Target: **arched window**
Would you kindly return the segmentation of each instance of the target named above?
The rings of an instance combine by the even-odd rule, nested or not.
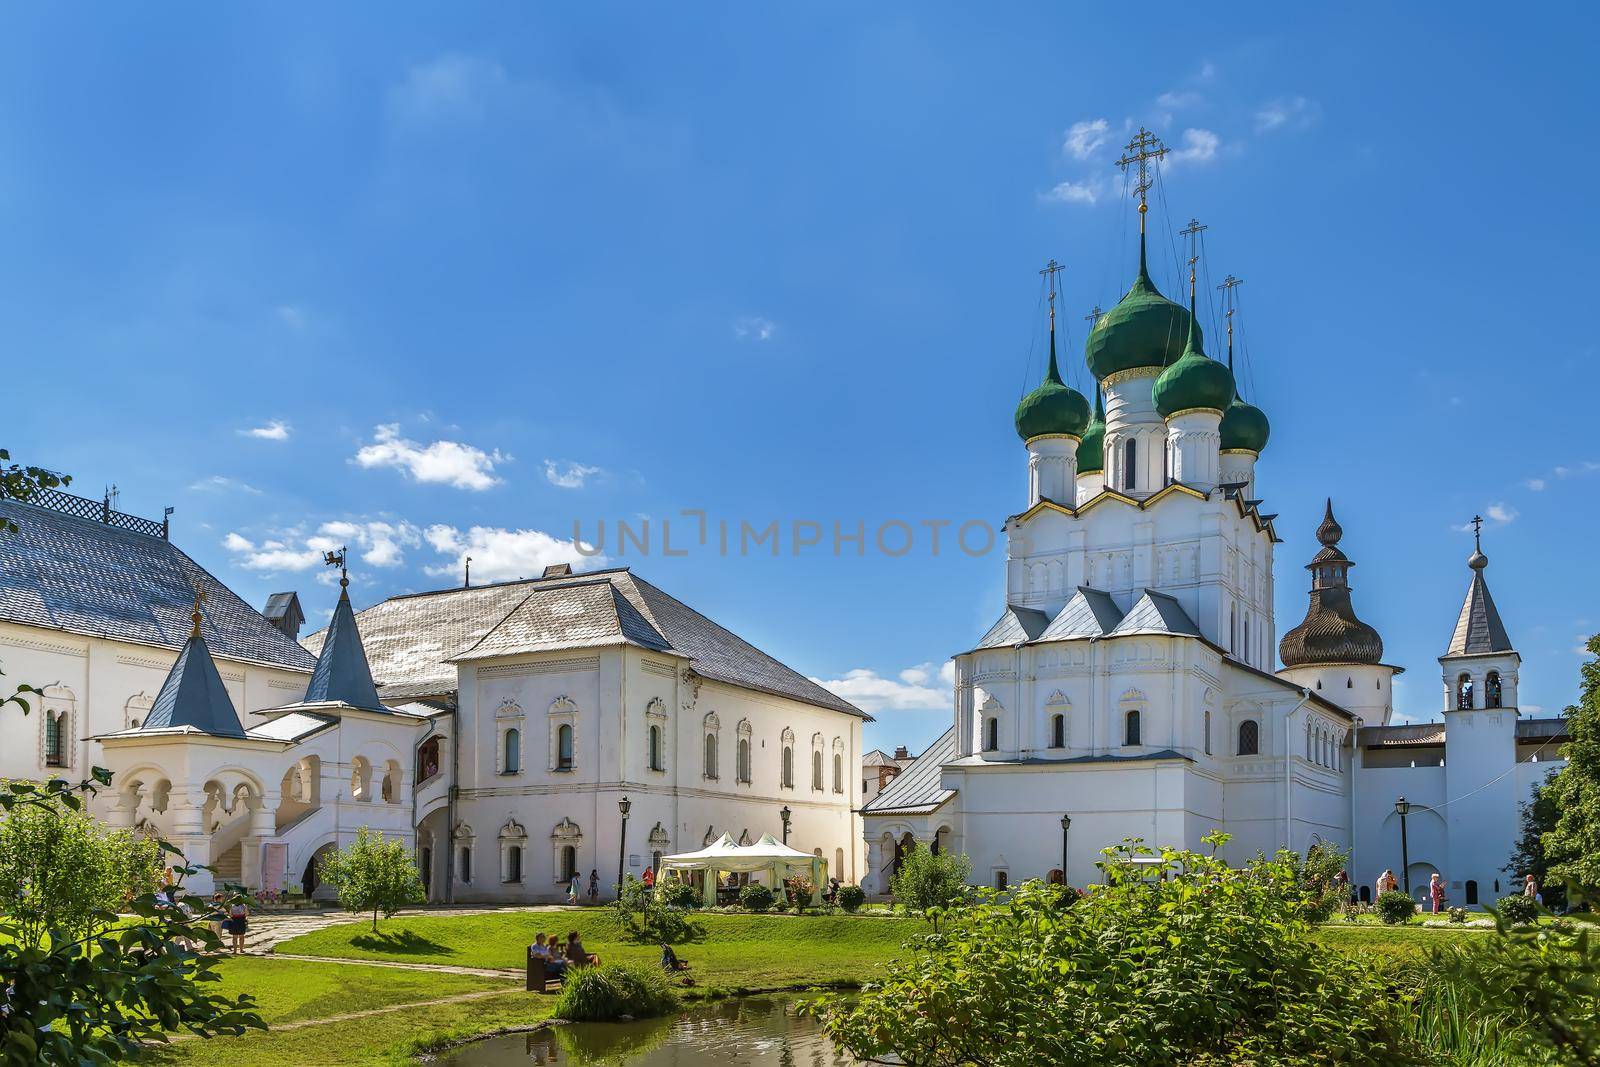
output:
[[[651,724],[648,729],[647,746],[648,768],[653,771],[664,771],[664,761],[662,753],[662,733],[659,725]]]
[[[1171,484],[1172,480],[1172,446],[1170,442],[1162,449],[1163,459],[1163,485]]]
[[[1458,678],[1456,693],[1456,706],[1458,710],[1469,710],[1473,708],[1473,683],[1469,674],[1463,673]]]
[[[1125,491],[1133,491],[1136,487],[1137,443],[1136,439],[1130,437],[1124,444],[1124,455],[1122,487]]]
[[[51,767],[66,767],[66,730],[67,716],[65,712],[56,713],[46,710],[44,720],[45,742],[45,764]]]
[[[1308,719],[1306,725],[1305,750],[1305,757],[1307,761],[1312,761],[1314,757],[1313,746],[1313,736],[1311,723]]]
[[[1359,889],[1359,900],[1363,903],[1371,903],[1371,894],[1370,887],[1363,885]]]
[[[503,741],[503,773],[511,775],[520,773],[520,731],[514,727],[505,731]]]
[[[1479,901],[1478,883],[1474,880],[1467,880],[1464,885],[1465,893],[1465,904],[1470,905],[1477,905]]]
[[[751,782],[751,743],[749,738],[741,737],[737,743],[737,775],[738,781],[745,783]]]
[[[835,752],[832,759],[832,790],[836,793],[844,793],[843,778],[843,758],[842,754]]]
[[[997,751],[999,747],[998,742],[998,718],[990,717],[985,720],[985,728],[984,751]]]
[[[1485,696],[1485,708],[1500,708],[1502,704],[1502,688],[1500,676],[1497,671],[1490,671],[1486,677]]]
[[[844,852],[842,848],[836,848],[833,876],[839,878],[842,882],[844,878]]]
[[[1136,746],[1141,744],[1141,735],[1140,712],[1136,710],[1129,710],[1125,716],[1125,746]]]
[[[1253,719],[1248,719],[1240,723],[1238,734],[1238,755],[1259,755],[1259,723]]]
[[[1253,658],[1250,640],[1250,617],[1248,612],[1246,612],[1242,624],[1242,651],[1243,657],[1246,663],[1251,662]]]
[[[576,847],[571,845],[561,846],[560,855],[560,869],[562,882],[570,883],[577,871]]]
[[[472,878],[472,850],[470,846],[462,846],[459,852],[459,872],[460,880],[464,883],[470,883]]]
[[[1212,716],[1211,712],[1208,708],[1204,713],[1203,720],[1203,732],[1204,752],[1208,755],[1212,753],[1212,743],[1211,739],[1212,723]]]
[[[574,765],[573,742],[573,727],[569,724],[561,724],[558,729],[557,736],[557,770],[571,771]]]
[[[704,740],[704,776],[708,779],[714,779],[718,778],[717,767],[717,738],[715,734],[707,733]]]
[[[520,883],[523,878],[522,864],[523,856],[522,846],[510,846],[507,850],[507,858],[506,881],[510,883]]]
[[[823,755],[821,751],[813,751],[812,758],[812,787],[814,791],[822,791],[824,787]]]
[[[781,783],[783,788],[794,789],[794,752],[792,743],[784,746],[782,751],[781,768]]]
[[[1065,728],[1066,722],[1064,714],[1054,714],[1051,719],[1051,746],[1055,748],[1065,748]]]
[[[417,749],[417,759],[416,780],[419,785],[439,772],[440,768],[440,737],[434,736],[423,742]]]

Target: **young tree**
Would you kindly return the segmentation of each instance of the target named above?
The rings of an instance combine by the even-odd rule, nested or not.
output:
[[[320,870],[322,880],[336,887],[341,906],[354,913],[372,911],[372,928],[376,932],[379,913],[388,919],[405,905],[423,902],[426,898],[412,851],[399,839],[389,841],[380,833],[361,826],[355,840],[346,848],[325,859]]]
[[[1522,879],[1531,873],[1540,887],[1545,907],[1559,910],[1565,903],[1565,891],[1559,878],[1552,877],[1544,843],[1544,835],[1554,830],[1560,814],[1548,790],[1539,783],[1532,785],[1530,799],[1521,805],[1521,833],[1504,871],[1510,878],[1512,891],[1520,891]]]
[[[905,909],[919,912],[932,921],[937,930],[939,915],[943,910],[966,899],[969,891],[966,883],[971,871],[970,859],[964,855],[949,852],[933,853],[926,844],[918,842],[903,856],[899,869],[892,880],[890,890],[896,904]]]
[[[1549,779],[1541,792],[1557,814],[1554,828],[1543,834],[1541,839],[1550,878],[1565,883],[1571,897],[1593,900],[1600,896],[1600,658],[1591,658],[1581,666],[1580,702],[1566,710],[1571,741],[1563,749],[1568,764]],[[1600,635],[1590,639],[1587,646],[1591,656],[1600,657]]]

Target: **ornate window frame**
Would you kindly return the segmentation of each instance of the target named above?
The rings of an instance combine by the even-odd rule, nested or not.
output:
[[[1047,737],[1046,747],[1056,751],[1065,750],[1071,746],[1071,702],[1061,689],[1056,689],[1047,697],[1044,708]],[[1060,744],[1056,744],[1055,731],[1055,723],[1058,716],[1061,722]]]
[[[495,730],[495,774],[501,776],[518,776],[526,771],[526,735],[524,710],[513,699],[507,698],[500,703],[494,714]],[[507,736],[512,730],[516,730],[515,768],[507,766]]]
[[[583,839],[581,828],[568,817],[564,816],[553,828],[551,834],[553,880],[557,885],[570,884],[570,877],[563,877],[563,849],[569,847],[573,848],[573,858],[572,873],[577,874],[581,869],[578,859],[578,850],[581,846]]]
[[[522,884],[526,879],[527,871],[526,828],[513,817],[509,817],[499,832],[500,870],[500,880],[502,884]],[[511,859],[513,849],[518,849],[518,861],[514,871]]]
[[[149,712],[153,706],[154,698],[142,691],[128,698],[124,707],[124,729],[135,729],[140,728],[148,717]]]
[[[812,792],[824,792],[826,787],[824,759],[825,743],[824,735],[819,731],[814,733],[811,742],[811,786]]]
[[[835,736],[831,742],[832,782],[832,793],[843,795],[846,791],[844,784],[844,767],[845,743],[841,737]]]
[[[794,757],[795,735],[792,729],[786,726],[781,733],[780,738],[781,751],[780,756],[780,788],[791,790],[795,789],[794,778]]]
[[[452,836],[456,845],[455,855],[450,858],[454,866],[455,880],[466,885],[471,885],[473,881],[473,850],[475,836],[470,824],[462,822],[457,824]]]
[[[41,694],[41,709],[39,739],[39,757],[41,765],[47,768],[71,770],[75,765],[77,726],[76,698],[71,689],[58,684],[46,687]],[[60,757],[54,761],[50,760],[49,741],[51,730],[56,730]]]
[[[647,771],[662,774],[667,772],[667,761],[666,752],[668,715],[665,703],[659,697],[650,699],[645,708],[645,764]],[[652,732],[654,736],[654,751],[652,751]]]
[[[553,773],[574,773],[578,767],[580,750],[579,708],[571,698],[563,694],[552,701],[547,713],[549,733],[548,769]],[[561,767],[559,740],[561,726],[570,727],[572,740],[571,766]]]
[[[718,781],[720,777],[720,718],[713,709],[704,716],[702,726],[702,778],[707,781]]]
[[[751,785],[753,778],[753,728],[748,718],[742,718],[736,726],[736,755],[735,778],[737,784]]]

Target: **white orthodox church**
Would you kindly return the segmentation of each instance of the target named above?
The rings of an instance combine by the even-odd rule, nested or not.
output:
[[[624,568],[579,574],[557,566],[539,578],[396,597],[356,614],[343,575],[329,627],[299,643],[302,610],[295,594],[274,594],[264,616],[170,543],[168,527],[65,492],[41,491],[26,503],[0,500],[0,519],[17,527],[0,535],[0,670],[43,691],[28,712],[0,716],[0,779],[86,778],[99,765],[114,775],[90,809],[109,823],[160,835],[205,869],[188,884],[203,893],[216,881],[319,893],[318,860],[368,827],[412,845],[430,900],[526,902],[562,900],[575,874],[609,899],[620,872],[639,877],[665,855],[696,850],[726,834],[746,845],[769,833],[818,858],[829,873],[851,882],[861,878],[861,733],[866,714]]]
[[[885,892],[901,855],[914,841],[967,854],[976,882],[1002,887],[1030,877],[1093,883],[1101,849],[1128,837],[1196,850],[1214,829],[1230,833],[1229,860],[1327,841],[1353,850],[1351,883],[1365,886],[1390,867],[1421,895],[1435,870],[1449,882],[1452,903],[1484,904],[1507,890],[1506,865],[1531,784],[1559,767],[1565,721],[1520,719],[1517,709],[1518,661],[1483,579],[1487,558],[1474,552],[1468,596],[1442,658],[1444,724],[1391,725],[1393,677],[1402,669],[1382,662],[1383,641],[1353,612],[1341,531],[1329,502],[1310,565],[1310,604],[1305,618],[1277,643],[1274,613],[1274,515],[1264,514],[1255,465],[1270,436],[1266,416],[1240,398],[1232,372],[1231,318],[1227,365],[1206,355],[1191,293],[1187,309],[1161,296],[1146,270],[1141,204],[1140,268],[1128,295],[1092,325],[1085,357],[1098,386],[1094,405],[1063,382],[1056,363],[1054,311],[1045,381],[1019,403],[1014,423],[1028,454],[1027,506],[1007,521],[1006,602],[995,624],[957,657],[953,727],[864,807],[870,891]],[[1405,869],[1397,803],[1408,803]]]

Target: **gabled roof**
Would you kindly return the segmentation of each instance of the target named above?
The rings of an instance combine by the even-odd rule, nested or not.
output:
[[[602,578],[550,588],[536,588],[484,637],[453,659],[466,661],[540,651],[629,644],[657,651],[672,652],[671,644],[620,593],[612,582]]]
[[[164,681],[140,731],[184,729],[216,737],[244,738],[246,734],[196,622],[191,636],[184,645],[177,660]]]
[[[1109,636],[1114,637],[1136,634],[1160,634],[1203,638],[1200,629],[1190,618],[1176,599],[1165,593],[1146,588],[1139,599],[1125,617],[1118,623]]]
[[[1080,587],[1039,638],[1044,641],[1098,638],[1108,635],[1122,620],[1123,614],[1109,593],[1087,587]]]
[[[356,614],[380,696],[389,700],[453,694],[457,684],[452,659],[476,647],[503,622],[511,624],[496,640],[509,648],[524,640],[529,651],[548,638],[557,649],[559,634],[539,629],[540,620],[560,618],[570,632],[584,627],[615,628],[629,643],[687,657],[695,671],[703,677],[867,718],[865,713],[624,568],[393,597]],[[529,607],[529,613],[516,622],[508,618],[536,591],[553,596]],[[327,630],[306,638],[307,648],[320,649]],[[615,595],[596,597],[592,590],[601,583],[611,584]],[[589,616],[581,624],[573,616]]]
[[[863,807],[862,813],[870,815],[897,815],[926,814],[934,811],[955,795],[955,791],[940,787],[941,766],[956,757],[955,727],[953,725]]]
[[[197,588],[205,594],[208,615],[202,625],[212,654],[225,659],[309,672],[314,658],[197,563],[164,538],[41,507],[6,500],[0,501],[0,517],[16,524],[17,530],[0,538],[0,621],[174,650],[184,648],[191,626],[189,615]]]
[[[1513,647],[1488,589],[1482,568],[1475,568],[1469,587],[1445,656],[1490,654],[1513,651]]]
[[[1442,745],[1445,741],[1446,726],[1442,723],[1403,723],[1384,726],[1362,726],[1358,734],[1358,744],[1366,748]]]
[[[1277,514],[1263,514],[1258,510],[1262,501],[1246,499],[1242,494],[1240,485],[1231,483],[1217,486],[1208,494],[1180,482],[1173,482],[1142,499],[1125,494],[1112,487],[1103,487],[1096,495],[1081,503],[1069,505],[1042,498],[1023,512],[1010,516],[1006,524],[1024,521],[1043,511],[1053,511],[1070,516],[1080,516],[1090,509],[1100,505],[1115,502],[1143,511],[1174,495],[1185,495],[1202,500],[1209,499],[1212,493],[1221,493],[1224,499],[1231,500],[1236,504],[1240,517],[1249,518],[1258,532],[1266,532],[1273,544],[1282,542],[1272,526]]]
[[[342,704],[369,711],[388,712],[378,697],[346,587],[342,588],[331,622],[325,631],[321,650],[302,704]]]
[[[1021,608],[1008,605],[1000,617],[990,628],[976,646],[978,649],[1008,647],[1023,644],[1036,638],[1046,630],[1050,618],[1044,613],[1035,609]]]

